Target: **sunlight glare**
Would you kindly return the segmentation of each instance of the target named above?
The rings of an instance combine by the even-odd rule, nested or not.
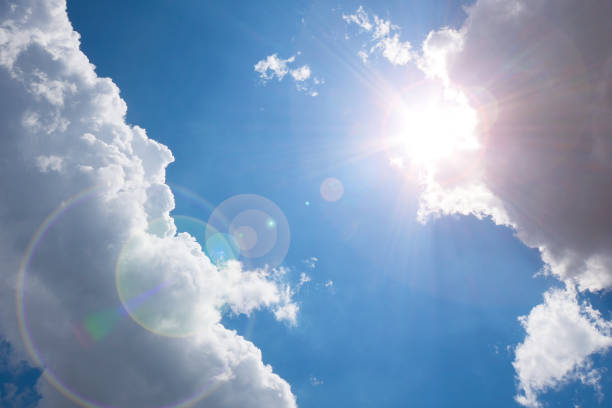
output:
[[[470,107],[464,95],[459,92],[452,92],[447,90],[443,92],[414,92],[408,97],[404,96],[396,99],[391,108],[387,124],[387,133],[391,138],[391,146],[394,155],[402,157],[412,164],[428,168],[460,151],[477,149],[479,145],[475,135],[477,116],[475,110]]]

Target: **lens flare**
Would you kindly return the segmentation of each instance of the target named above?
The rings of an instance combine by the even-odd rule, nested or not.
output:
[[[117,260],[115,275],[117,292],[125,310],[133,320],[146,329],[156,334],[171,337],[188,337],[194,335],[208,324],[220,320],[220,312],[209,305],[215,302],[215,295],[205,281],[215,274],[215,267],[206,256],[199,251],[201,247],[192,236],[180,235],[171,241],[145,233],[137,232],[125,243]],[[208,226],[202,221],[189,217],[176,216],[173,218],[196,235],[203,236]],[[184,258],[182,262],[176,262],[176,256],[180,257],[185,246],[190,246],[191,250]],[[230,254],[223,253],[220,257],[230,257]],[[149,223],[162,222],[167,220],[160,220]]]
[[[19,267],[16,291],[16,305],[19,331],[27,352],[36,365],[42,369],[42,377],[63,396],[78,405],[87,408],[113,408],[107,404],[93,400],[82,392],[71,388],[53,369],[45,355],[38,349],[28,321],[28,309],[26,299],[28,294],[27,283],[31,265],[48,231],[61,219],[65,218],[70,211],[90,199],[94,198],[99,194],[103,194],[103,188],[95,187],[84,191],[66,200],[46,217],[34,234],[27,247]],[[101,310],[86,315],[81,323],[71,324],[71,333],[83,352],[93,351],[97,343],[102,341],[117,325],[119,321],[127,315],[122,305]],[[210,395],[223,383],[223,379],[229,377],[227,369],[200,386],[197,392],[180,401],[174,403],[156,406],[160,408],[187,408],[192,407]],[[150,294],[131,300],[136,304]]]
[[[205,238],[207,242],[218,234],[223,234],[231,244],[237,246],[236,257],[248,267],[275,267],[282,263],[287,253],[290,242],[290,231],[286,217],[277,205],[268,199],[254,194],[240,194],[232,197],[224,201],[214,210],[209,219]]]
[[[344,187],[341,181],[336,178],[331,177],[324,179],[320,186],[320,193],[323,199],[330,202],[335,202],[341,199],[344,193]]]
[[[188,233],[195,238],[211,261],[218,266],[229,261],[238,259],[241,252],[241,246],[234,236],[227,233],[220,232],[214,227],[202,220],[194,217],[182,215],[173,215],[173,219],[178,231]],[[228,224],[225,219],[221,217],[220,222],[224,226]]]

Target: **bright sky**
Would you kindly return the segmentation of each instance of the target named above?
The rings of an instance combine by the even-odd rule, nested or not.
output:
[[[254,408],[397,407],[606,407],[612,397],[611,357],[605,353],[612,345],[612,224],[608,209],[612,204],[612,44],[612,5],[565,0],[385,1],[208,2],[191,0],[112,1],[19,0],[0,3],[0,130],[0,186],[6,193],[0,200],[0,253],[7,275],[0,288],[0,406],[23,407],[250,407]]]

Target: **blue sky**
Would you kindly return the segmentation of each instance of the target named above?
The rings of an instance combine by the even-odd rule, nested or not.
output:
[[[529,179],[488,186],[508,208],[509,222],[499,221],[495,204],[485,209],[443,209],[423,223],[417,219],[424,189],[412,169],[389,164],[400,148],[384,148],[388,105],[397,94],[409,99],[426,80],[423,69],[416,63],[395,64],[378,51],[371,51],[365,64],[356,53],[372,46],[370,31],[344,20],[361,6],[373,22],[375,15],[396,25],[402,42],[408,41],[417,53],[431,31],[462,28],[468,15],[463,6],[475,2],[443,1],[247,2],[161,1],[132,2],[67,1],[68,18],[81,37],[81,50],[96,67],[96,75],[113,79],[127,105],[126,122],[146,128],[148,137],[168,146],[176,160],[167,167],[165,181],[173,191],[178,228],[184,216],[206,221],[221,202],[239,194],[255,194],[271,200],[280,208],[290,227],[290,245],[282,264],[292,288],[292,299],[299,308],[296,324],[280,321],[274,310],[259,306],[246,315],[227,311],[220,322],[260,348],[263,362],[290,385],[300,407],[519,407],[515,397],[521,385],[529,384],[545,407],[607,406],[612,392],[611,361],[603,346],[593,348],[544,386],[513,365],[516,347],[533,333],[518,321],[544,302],[543,293],[564,292],[575,277],[579,301],[586,300],[609,321],[611,300],[606,288],[582,289],[588,282],[558,266],[559,248],[530,228],[555,231],[522,196],[515,200],[505,192],[552,184],[531,184]],[[264,81],[253,66],[273,54],[290,61],[290,70],[307,64],[311,72],[306,92],[290,75]],[[344,194],[336,201],[325,200],[320,190],[324,180],[331,177],[341,181]],[[0,381],[33,387],[37,370],[7,375],[0,367]],[[602,341],[610,338],[610,328],[599,325]],[[459,68],[454,78],[470,82]],[[596,386],[583,378],[600,375]],[[499,98],[502,120],[505,99]],[[8,342],[0,353],[11,353]],[[301,273],[311,278],[300,284]],[[549,275],[537,274],[549,267]]]

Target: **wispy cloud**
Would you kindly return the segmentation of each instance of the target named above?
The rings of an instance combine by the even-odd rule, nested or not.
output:
[[[303,260],[303,262],[307,267],[311,269],[315,269],[318,261],[318,258],[316,257],[310,257],[310,258]]]
[[[313,97],[319,95],[315,88],[324,82],[320,79],[312,76],[311,70],[309,66],[305,64],[294,68],[292,66],[295,61],[296,57],[292,56],[286,59],[282,59],[275,53],[257,62],[254,66],[254,70],[260,74],[260,78],[264,84],[268,81],[275,78],[281,81],[288,74],[291,76],[295,83],[297,90],[307,93]],[[297,55],[302,54],[298,51]]]
[[[355,24],[370,36],[370,46],[362,48],[357,54],[365,64],[368,60],[370,55],[379,52],[389,61],[395,65],[406,65],[415,57],[410,42],[400,40],[400,28],[389,21],[373,15],[373,24],[368,14],[361,5],[354,14],[342,15],[343,20],[349,24]]]
[[[306,283],[311,281],[311,278],[305,273],[303,271],[300,275],[300,279],[298,285],[298,287],[300,287],[304,285]]]
[[[314,387],[316,387],[320,386],[324,384],[324,381],[320,379],[315,376],[311,376],[309,380],[310,380],[310,384]]]

